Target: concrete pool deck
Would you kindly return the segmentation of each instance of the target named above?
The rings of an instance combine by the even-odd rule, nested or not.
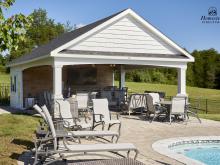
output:
[[[160,154],[152,149],[152,144],[159,140],[170,138],[180,137],[199,136],[220,136],[220,122],[209,120],[202,119],[201,125],[196,118],[191,117],[187,123],[178,122],[180,123],[172,123],[171,125],[167,122],[154,122],[150,123],[138,116],[121,116],[122,125],[121,136],[118,142],[125,142],[133,143],[139,149],[140,153],[137,159],[138,160],[148,165],[153,164],[173,164],[177,165],[180,164],[184,164],[177,161],[166,156]],[[28,159],[28,155],[24,156],[23,154],[24,158],[21,157],[20,165]],[[86,155],[84,158],[88,158]]]

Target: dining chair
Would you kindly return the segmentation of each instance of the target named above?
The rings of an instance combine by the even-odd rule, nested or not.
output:
[[[146,115],[149,119],[152,113],[153,115],[153,117],[151,121],[150,119],[150,123],[154,121],[155,119],[160,117],[161,116],[165,116],[166,118],[167,114],[167,109],[165,107],[161,106],[157,106],[153,104],[153,97],[151,95],[147,94],[146,95],[146,104],[147,110]]]
[[[88,106],[89,100],[89,94],[87,93],[78,93],[76,94],[76,98],[78,105],[78,110],[81,115],[81,113],[90,112],[90,110]]]
[[[115,113],[115,114],[110,113],[108,104],[108,100],[105,98],[103,99],[93,99],[93,129],[99,125],[102,125],[102,130],[104,130],[105,125],[108,125],[108,129],[109,131],[112,126],[117,124],[118,126],[118,132],[120,136],[121,125],[121,121],[119,119],[119,114]],[[116,117],[116,119],[112,119],[113,115],[117,116]]]
[[[159,93],[148,93],[153,99],[153,105],[158,105],[160,101],[160,98]]]
[[[173,97],[171,102],[171,106],[169,119],[170,125],[172,121],[172,116],[182,116],[184,120],[185,119],[186,120],[187,119],[186,116],[187,111],[186,110],[186,98],[180,97]]]

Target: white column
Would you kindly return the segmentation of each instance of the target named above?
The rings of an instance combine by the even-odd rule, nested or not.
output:
[[[186,68],[178,68],[178,92],[177,96],[186,96],[187,95],[186,92],[186,69],[188,68],[184,67]]]
[[[121,65],[120,70],[120,89],[123,87],[125,87],[125,75],[126,73],[123,65]]]
[[[57,99],[63,99],[62,90],[62,67],[64,66],[60,65],[54,65],[53,68],[53,92],[55,101]]]
[[[23,70],[19,70],[18,75],[17,86],[18,94],[19,104],[19,108],[22,109],[24,108],[23,103],[24,105],[23,98]]]
[[[13,83],[15,87],[14,86],[14,91],[11,91],[10,98],[10,105],[15,108],[22,109],[23,109],[24,105],[23,107],[23,70],[21,69],[17,70],[15,70],[11,71],[11,74],[10,75],[12,79],[12,83]]]

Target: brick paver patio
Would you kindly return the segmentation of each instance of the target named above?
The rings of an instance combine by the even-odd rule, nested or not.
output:
[[[152,150],[151,144],[158,140],[163,139],[174,137],[199,136],[218,135],[220,136],[220,122],[213,121],[209,120],[205,120],[203,119],[201,124],[194,118],[190,118],[187,124],[182,122],[178,123],[174,123],[170,124],[166,122],[160,123],[162,122],[156,122],[150,123],[140,117],[136,116],[121,116],[122,126],[122,131],[121,136],[119,142],[127,142],[134,143],[140,152],[139,157],[138,155],[138,160],[148,165],[153,164],[176,164],[174,165],[183,164],[172,159],[162,155]],[[23,162],[28,162],[30,158],[30,154],[25,154],[21,156],[21,160],[19,164],[23,164]],[[78,157],[74,159],[91,159],[94,157],[87,156],[82,157]],[[93,143],[90,140],[89,143]]]

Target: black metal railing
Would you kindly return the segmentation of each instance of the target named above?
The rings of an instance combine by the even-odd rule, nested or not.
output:
[[[193,109],[194,110],[199,112],[197,113],[214,114],[220,114],[220,101],[218,100],[203,98],[202,97],[196,98],[189,97],[188,99],[189,99],[190,104]],[[172,96],[166,96],[166,99],[171,100],[172,98]]]

